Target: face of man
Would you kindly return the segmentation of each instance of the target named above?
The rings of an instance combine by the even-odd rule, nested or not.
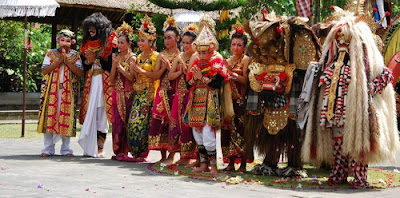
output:
[[[92,38],[96,36],[97,32],[96,28],[94,26],[90,26],[88,30],[89,33]]]
[[[203,60],[204,61],[210,61],[214,53],[214,51],[212,50],[204,50],[206,51],[201,51],[197,52],[199,53],[199,59]]]

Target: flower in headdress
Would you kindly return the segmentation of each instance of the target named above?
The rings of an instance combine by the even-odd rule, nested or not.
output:
[[[139,37],[144,37],[148,39],[149,40],[155,40],[156,38],[156,29],[153,24],[151,18],[147,15],[145,15],[141,20],[141,27],[139,29]]]
[[[194,23],[192,23],[190,24],[183,29],[184,31],[184,32],[189,31],[196,32],[194,33],[199,34],[198,30],[199,30],[197,25]]]
[[[250,39],[250,35],[247,33],[246,32],[244,29],[244,25],[242,24],[237,20],[235,24],[233,26],[232,24],[232,29],[230,33],[229,32],[230,38],[231,40],[234,33],[235,35],[235,33],[244,35],[249,39]]]
[[[243,34],[246,32],[244,30],[240,28],[236,28],[236,33]]]
[[[169,27],[175,27],[179,32],[179,27],[177,26],[175,18],[172,16],[168,16],[165,22],[164,23],[163,27],[163,31],[167,31],[165,30]]]
[[[116,33],[117,36],[122,35],[127,35],[130,40],[132,39],[133,33],[133,28],[128,24],[124,21],[123,20],[123,24],[121,26],[117,28]]]

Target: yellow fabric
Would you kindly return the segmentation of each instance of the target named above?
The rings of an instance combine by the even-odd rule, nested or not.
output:
[[[389,61],[396,52],[400,51],[400,28],[393,33],[392,39],[389,42],[386,50],[384,56],[385,65],[387,65]]]
[[[141,64],[140,67],[145,70],[151,72],[154,70],[156,64],[157,58],[159,53],[154,51],[150,56],[149,59],[150,59],[152,63],[151,65],[147,63]],[[154,90],[158,90],[157,89],[159,85],[159,80],[155,80],[153,84],[154,86]],[[138,78],[143,80],[148,79],[148,77],[142,74],[139,74]],[[137,63],[140,63],[140,61],[142,57],[142,53],[137,56]]]

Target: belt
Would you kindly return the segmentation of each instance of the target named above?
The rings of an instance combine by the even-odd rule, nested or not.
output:
[[[99,75],[103,73],[103,69],[93,69],[92,76],[94,76]]]

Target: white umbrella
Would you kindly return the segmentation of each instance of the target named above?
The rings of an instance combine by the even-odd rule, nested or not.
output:
[[[0,19],[6,17],[25,17],[24,34],[24,63],[23,86],[23,107],[22,126],[21,137],[24,137],[25,125],[25,118],[26,102],[25,98],[26,94],[26,77],[27,65],[26,61],[27,53],[27,17],[30,16],[36,17],[55,16],[56,9],[61,6],[54,0],[0,0]]]
[[[181,30],[189,24],[192,23],[198,23],[200,20],[204,15],[205,14],[201,12],[191,11],[184,11],[186,12],[181,12],[174,15],[174,17],[178,26]]]

